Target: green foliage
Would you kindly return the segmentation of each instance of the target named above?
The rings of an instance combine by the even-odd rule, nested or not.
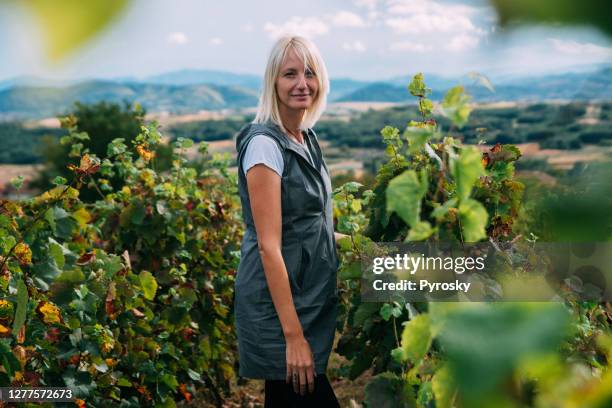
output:
[[[103,162],[85,152],[71,168],[72,176],[54,179],[55,187],[37,197],[19,202],[0,201],[0,338],[0,386],[69,386],[80,399],[94,406],[133,406],[174,405],[177,401],[189,400],[196,390],[203,390],[202,398],[220,403],[234,376],[235,341],[230,310],[240,233],[233,177],[227,173],[227,163],[214,157],[203,162],[201,172],[189,167],[182,153],[191,141],[176,142],[171,171],[162,173],[152,167],[151,153],[162,140],[155,124],[141,128],[128,146],[123,139],[113,139]],[[80,200],[80,190],[94,174],[99,177],[101,198],[90,204]],[[70,125],[67,141],[76,144],[87,141],[89,136]],[[105,187],[104,181],[113,176],[119,178],[123,187],[117,191]]]
[[[588,407],[604,406],[612,400],[611,394],[605,391],[612,378],[607,368],[607,358],[595,342],[604,342],[610,327],[605,305],[594,303],[586,308],[569,295],[566,304],[511,304],[410,303],[400,300],[389,303],[365,303],[361,301],[360,261],[376,253],[375,241],[475,242],[486,239],[511,251],[521,238],[517,231],[538,240],[530,231],[542,232],[546,228],[534,222],[517,225],[517,221],[526,212],[538,221],[547,211],[522,208],[525,185],[515,180],[515,164],[522,155],[516,146],[497,144],[488,150],[464,145],[450,134],[443,138],[439,123],[429,117],[431,110],[423,100],[427,94],[423,76],[418,74],[409,86],[410,92],[419,99],[420,121],[411,120],[403,133],[405,144],[399,128],[385,125],[381,133],[388,161],[379,169],[373,191],[361,193],[368,198],[362,202],[354,186],[346,185],[336,190],[336,216],[344,221],[337,226],[355,224],[358,228],[343,228],[348,237],[340,240],[342,304],[339,327],[343,329],[336,351],[349,360],[349,378],[355,378],[371,367],[374,375],[366,390],[366,406],[468,407],[579,406],[582,398]],[[469,123],[468,98],[461,88],[452,88],[444,99],[442,110],[452,121],[451,129]],[[543,195],[542,202],[561,224],[572,222],[572,216],[562,216],[560,202]],[[601,174],[597,190],[576,193],[608,198],[609,183],[600,183],[606,177]],[[585,368],[595,371],[579,381],[572,377],[572,373]],[[517,262],[511,267],[515,274],[525,273],[530,264]],[[353,212],[354,207],[369,212],[367,219]],[[544,105],[530,107],[532,112],[549,108]],[[605,213],[597,212],[597,216],[607,221]],[[581,220],[590,229],[594,222]],[[513,118],[513,110],[502,113]],[[603,235],[590,233],[601,241]]]
[[[501,23],[505,25],[518,22],[523,23],[528,22],[582,25],[587,24],[594,26],[600,29],[608,35],[612,35],[612,24],[610,20],[607,16],[608,12],[607,3],[600,0],[589,0],[582,2],[578,2],[571,0],[542,0],[537,2],[533,2],[528,0],[516,0],[512,1],[498,0],[490,0],[497,10]]]
[[[62,121],[62,126],[69,134],[62,137],[59,145],[55,139],[46,139],[44,143],[44,158],[45,168],[40,174],[33,186],[43,189],[53,180],[58,178],[69,179],[73,173],[68,166],[77,165],[83,153],[102,160],[106,159],[109,153],[107,149],[114,139],[121,138],[126,142],[131,143],[142,131],[145,112],[137,105],[133,107],[126,103],[122,106],[117,104],[102,102],[97,104],[91,105],[76,103],[74,112],[69,117]],[[119,174],[102,180],[97,174],[91,174],[86,185],[80,188],[80,199],[86,202],[92,202],[103,197],[100,190],[108,191],[122,189],[124,180]],[[170,148],[157,142],[151,155],[154,169],[161,171],[170,168],[171,154]],[[97,184],[103,182],[102,186]]]

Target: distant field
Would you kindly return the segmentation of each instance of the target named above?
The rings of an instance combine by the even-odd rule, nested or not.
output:
[[[544,171],[548,169],[568,169],[578,162],[609,160],[612,147],[612,103],[553,102],[532,104],[512,102],[500,102],[476,105],[469,122],[463,129],[453,129],[452,134],[471,144],[482,143],[483,148],[499,142],[518,144],[525,155],[520,164],[521,170]],[[324,153],[333,173],[340,174],[351,171],[357,176],[366,172],[373,173],[384,158],[380,129],[386,124],[404,129],[408,120],[418,118],[415,106],[375,102],[359,103],[347,102],[331,104],[315,128],[324,148]],[[17,174],[32,176],[36,171],[34,165],[41,162],[42,137],[47,136],[58,139],[64,132],[55,118],[36,121],[0,123],[0,139],[4,145],[0,152],[0,187]],[[240,128],[254,118],[252,110],[247,113],[204,111],[197,114],[173,116],[152,116],[147,118],[158,120],[166,142],[180,136],[210,143],[210,152],[236,154],[233,137]],[[438,123],[445,132],[450,128],[447,121],[436,112]],[[189,158],[197,156],[197,147],[188,151]]]

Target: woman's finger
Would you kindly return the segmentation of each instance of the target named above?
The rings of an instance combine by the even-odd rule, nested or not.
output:
[[[306,394],[307,384],[307,379],[306,368],[302,367],[299,371],[299,383],[300,387],[299,392],[302,396]]]
[[[298,394],[299,392],[299,375],[297,371],[293,371],[292,374],[292,382],[294,393]]]
[[[313,393],[314,391],[315,384],[314,373],[314,367],[312,366],[310,367],[309,367],[306,373],[307,376],[308,388],[309,393]]]

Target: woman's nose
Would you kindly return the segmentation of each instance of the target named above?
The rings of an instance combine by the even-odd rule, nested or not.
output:
[[[305,74],[301,73],[297,75],[298,80],[297,87],[301,89],[302,89],[307,87],[307,83]]]

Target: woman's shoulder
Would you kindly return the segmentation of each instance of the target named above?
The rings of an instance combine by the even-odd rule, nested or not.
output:
[[[287,140],[279,132],[276,125],[269,123],[249,123],[240,130],[236,139],[236,146],[238,151],[242,150],[252,139],[258,136],[264,136],[275,141],[278,146],[283,149],[286,148]]]

